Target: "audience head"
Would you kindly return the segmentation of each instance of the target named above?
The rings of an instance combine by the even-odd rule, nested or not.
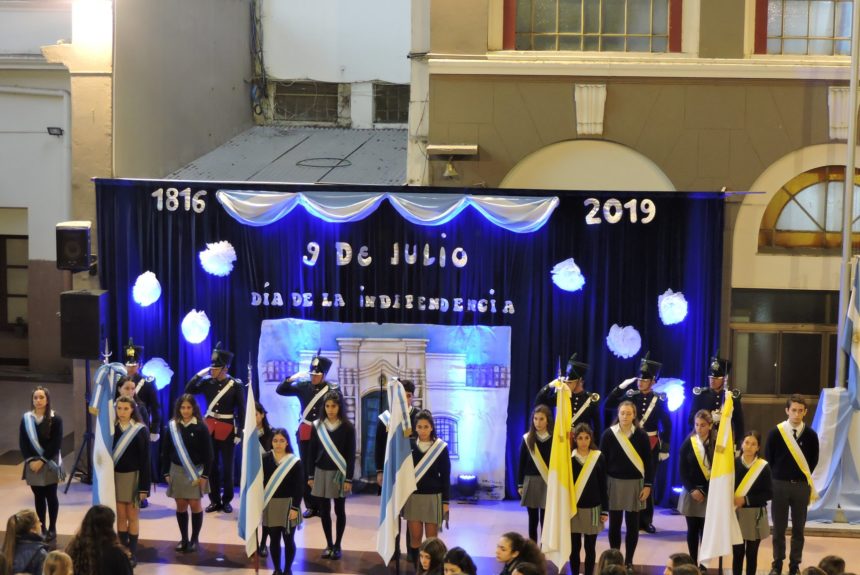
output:
[[[685,565],[695,565],[695,563],[690,555],[686,553],[676,553],[669,556],[666,566],[664,570],[664,575],[674,575],[676,568]]]
[[[818,565],[819,568],[829,575],[840,575],[844,573],[846,564],[844,559],[835,555],[828,555],[821,559]]]
[[[85,574],[97,571],[102,553],[110,547],[119,545],[117,534],[114,530],[114,523],[116,516],[113,510],[103,505],[94,505],[87,511],[77,532],[67,546],[66,551],[72,559],[75,572]]]
[[[59,550],[55,550],[48,553],[44,562],[42,575],[73,575],[73,565],[71,557],[65,552]]]
[[[3,548],[3,554],[10,559],[14,557],[16,544],[17,540],[31,533],[40,534],[42,526],[34,509],[24,509],[10,516],[7,523]],[[3,574],[8,571],[2,571]]]
[[[512,575],[546,575],[537,566],[531,563],[524,562],[522,563],[518,563],[513,570]]]
[[[444,575],[458,575],[462,574],[471,575],[476,575],[477,571],[476,567],[472,559],[466,551],[460,547],[455,547],[448,550],[443,560],[444,570]]]
[[[600,575],[627,575],[627,570],[623,565],[617,564],[609,564],[600,571]]]
[[[624,561],[623,556],[619,550],[610,548],[602,552],[598,560],[597,568],[597,572],[600,573],[607,567],[613,565],[624,565]]]
[[[692,564],[684,564],[678,566],[673,569],[673,575],[701,575],[701,572],[696,565]]]
[[[815,566],[808,566],[801,571],[801,575],[827,575],[827,572],[820,568]]]
[[[497,544],[496,551],[496,560],[506,564],[514,560],[530,563],[536,566],[544,573],[546,569],[544,556],[535,542],[515,532],[507,532],[501,536]]]
[[[419,548],[419,558],[418,573],[422,574],[441,567],[447,550],[445,543],[440,539],[434,537],[430,537],[422,542]]]

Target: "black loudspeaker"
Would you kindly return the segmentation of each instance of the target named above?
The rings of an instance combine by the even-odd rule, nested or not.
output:
[[[79,290],[62,292],[60,296],[61,336],[61,356],[70,359],[100,359],[108,329],[108,292],[104,290]]]
[[[70,221],[56,224],[56,258],[57,268],[61,270],[70,270],[74,272],[89,270],[92,262],[90,236],[91,223],[86,221]]]

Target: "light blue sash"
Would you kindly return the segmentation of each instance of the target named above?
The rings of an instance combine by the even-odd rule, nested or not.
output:
[[[332,439],[323,421],[324,420],[318,420],[314,422],[318,435],[323,446],[327,453],[334,463],[345,479],[346,477],[346,461],[343,455],[339,452]]]
[[[26,412],[24,415],[24,419],[25,429],[29,440],[32,446],[39,456],[40,458],[44,458],[44,450],[39,441],[37,432],[35,416],[32,412]]]
[[[447,447],[447,444],[442,440],[437,438],[431,447],[424,454],[422,458],[415,468],[415,474],[416,482],[419,482],[432,466],[441,454]]]
[[[124,431],[122,433],[119,439],[113,447],[112,456],[114,464],[116,465],[126,451],[134,438],[140,430],[144,428],[142,424],[132,421],[132,424]]]
[[[293,454],[287,454],[277,465],[276,469],[265,486],[264,493],[264,499],[263,503],[264,507],[268,505],[277,490],[291,469],[299,462],[299,458]]]
[[[193,482],[199,480],[202,469],[195,468],[186,447],[178,424],[175,420],[171,420],[169,424],[169,429],[174,446],[178,454],[180,461],[185,472],[189,479]]]

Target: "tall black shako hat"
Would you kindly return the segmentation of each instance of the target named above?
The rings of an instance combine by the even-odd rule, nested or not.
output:
[[[708,375],[711,377],[718,378],[727,376],[730,372],[732,363],[729,360],[721,358],[716,354],[711,357]]]
[[[124,349],[125,361],[125,365],[128,366],[138,365],[142,363],[143,357],[144,347],[134,345],[132,338],[129,338],[128,343]]]
[[[658,379],[662,364],[659,362],[649,359],[650,352],[646,352],[645,356],[640,360],[639,375],[639,379],[652,379],[656,381]]]
[[[211,359],[211,368],[228,368],[234,356],[232,352],[221,348],[221,342],[219,341],[212,350]]]
[[[576,360],[578,354],[575,352],[570,357],[567,364],[565,375],[565,380],[571,381],[580,379],[584,377],[589,367],[588,364]]]
[[[320,374],[325,377],[331,367],[332,363],[330,359],[321,356],[321,349],[318,350],[317,354],[312,358],[309,371],[311,375]]]

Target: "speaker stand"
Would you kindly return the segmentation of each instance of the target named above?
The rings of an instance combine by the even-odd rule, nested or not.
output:
[[[71,472],[68,477],[64,492],[68,493],[72,481],[75,476],[80,477],[80,482],[87,485],[92,485],[92,459],[94,435],[92,428],[92,421],[88,408],[91,396],[90,360],[85,358],[85,432],[83,436],[83,440],[76,457],[74,465]],[[85,466],[81,468],[81,459],[85,457]]]

